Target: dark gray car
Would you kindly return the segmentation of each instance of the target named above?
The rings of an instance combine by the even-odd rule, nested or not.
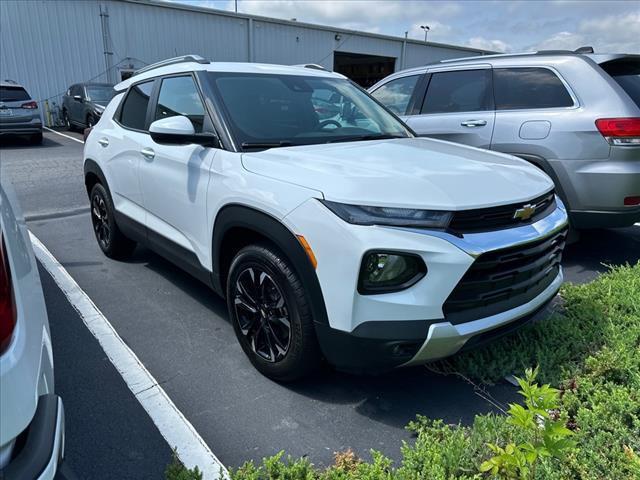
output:
[[[33,100],[24,87],[12,81],[2,81],[0,84],[0,136],[9,135],[28,135],[31,141],[38,144],[42,142],[42,122],[37,102]]]
[[[541,168],[555,181],[558,192],[568,207],[573,226],[580,228],[623,227],[640,221],[640,55],[592,54],[589,47],[576,52],[554,51],[499,55],[450,60],[393,74],[370,88],[372,95],[403,118],[418,134],[519,156]]]
[[[62,113],[65,126],[69,129],[77,128],[92,127],[100,118],[104,109],[114,95],[113,85],[102,83],[81,83],[72,85],[63,96]]]

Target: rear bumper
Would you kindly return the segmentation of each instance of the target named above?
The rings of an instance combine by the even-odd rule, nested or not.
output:
[[[579,228],[594,228],[623,227],[632,225],[640,220],[640,207],[624,207],[624,198],[640,195],[640,147],[611,147],[610,158],[603,160],[555,160],[549,162],[559,179],[568,204],[572,226]]]
[[[32,134],[41,133],[43,129],[43,126],[39,118],[35,120],[28,122],[4,123],[0,121],[0,135],[13,135]]]
[[[54,478],[64,454],[65,433],[64,410],[62,400],[57,395],[49,394],[40,396],[34,417],[29,426],[20,436],[20,441],[16,443],[11,461],[0,472],[0,477],[7,480],[33,479],[46,480]]]

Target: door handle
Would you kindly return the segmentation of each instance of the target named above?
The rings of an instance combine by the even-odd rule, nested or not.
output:
[[[147,147],[141,150],[140,153],[148,159],[150,160],[154,158],[155,157],[155,153],[153,149]]]
[[[108,139],[103,137],[98,140],[98,143],[103,147],[107,147],[109,145],[109,141]]]
[[[469,120],[461,122],[461,126],[469,127],[473,128],[474,127],[479,127],[484,126],[488,123],[487,122],[486,120]]]

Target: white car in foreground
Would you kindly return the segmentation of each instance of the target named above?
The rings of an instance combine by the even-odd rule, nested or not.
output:
[[[210,62],[190,55],[149,66],[115,87],[118,92],[88,137],[84,152],[85,181],[92,208],[92,222],[100,248],[110,257],[126,257],[141,241],[211,285],[214,290],[227,298],[230,317],[241,346],[257,369],[276,380],[298,379],[316,367],[323,357],[343,370],[372,371],[423,363],[456,353],[521,325],[555,296],[562,282],[561,259],[567,228],[567,215],[546,174],[518,158],[445,142],[416,137],[406,125],[345,77],[311,66],[285,66]],[[327,102],[333,102],[332,117],[323,114]]]
[[[18,207],[12,187],[0,182],[0,478],[8,480],[53,479],[64,453],[64,412],[62,400],[54,392],[54,370],[48,319],[39,274],[26,227]]]

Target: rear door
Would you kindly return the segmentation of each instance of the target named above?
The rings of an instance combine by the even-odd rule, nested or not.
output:
[[[9,124],[14,123],[25,123],[30,122],[33,117],[35,108],[34,104],[29,95],[23,87],[19,86],[0,86],[0,122]]]
[[[423,98],[418,100],[411,116],[406,117],[406,121],[420,136],[426,136],[488,149],[491,144],[495,116],[493,99],[491,69],[490,65],[462,66],[455,69],[430,69],[425,77],[426,91]]]
[[[572,118],[576,118],[576,110],[579,106],[576,98],[558,72],[550,67],[542,66],[527,66],[499,67],[493,68],[493,80],[496,109],[496,121],[491,148],[497,151],[518,155],[522,155],[524,159],[529,155],[546,159],[565,158],[573,158],[561,153],[566,149],[570,149],[576,154],[580,154],[580,149],[585,147],[577,142],[576,132],[570,127]],[[606,152],[601,152],[598,158],[606,158]],[[592,150],[591,154],[599,153]]]

